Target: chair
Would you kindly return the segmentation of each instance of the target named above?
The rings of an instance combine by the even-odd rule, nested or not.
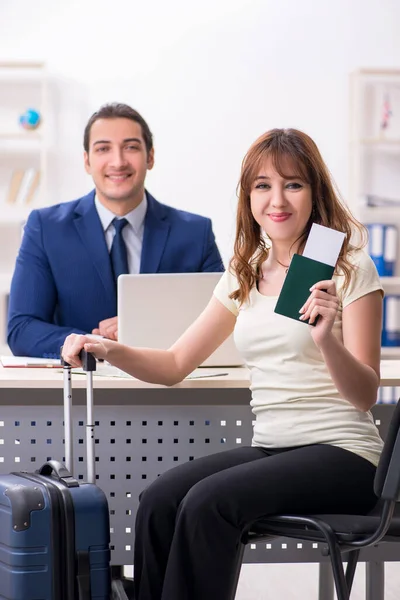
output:
[[[331,514],[327,515],[273,515],[258,520],[248,527],[242,538],[242,546],[234,588],[233,599],[235,594],[245,547],[247,543],[263,540],[267,538],[283,536],[307,541],[326,542],[327,546],[322,550],[323,554],[330,557],[338,600],[349,600],[355,572],[361,549],[384,542],[400,542],[400,505],[396,505],[400,500],[400,399],[392,416],[383,449],[374,480],[374,491],[378,499],[377,504],[371,513],[364,515]],[[343,563],[347,560],[347,568],[345,573]]]

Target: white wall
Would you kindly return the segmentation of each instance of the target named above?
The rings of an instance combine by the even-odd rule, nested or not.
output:
[[[90,181],[84,173],[82,163],[82,134],[88,116],[104,102],[113,101],[127,102],[144,114],[155,136],[156,167],[149,177],[147,187],[159,200],[178,207],[210,216],[225,260],[229,258],[234,229],[235,191],[242,157],[254,139],[271,127],[292,126],[305,130],[316,140],[344,196],[348,193],[348,74],[358,67],[400,67],[400,2],[396,0],[209,0],[194,3],[189,0],[69,0],[63,3],[52,0],[0,0],[0,60],[15,59],[45,60],[51,79],[50,90],[53,108],[49,184],[50,202],[66,201],[78,197],[90,189]]]

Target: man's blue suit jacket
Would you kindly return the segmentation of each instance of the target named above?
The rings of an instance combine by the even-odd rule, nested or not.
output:
[[[12,280],[9,304],[8,331],[8,342],[13,354],[43,357],[58,356],[65,337],[71,333],[90,333],[104,319],[117,316],[117,298],[105,236],[94,202],[95,191],[86,196],[74,201],[32,211],[27,221]],[[145,220],[140,273],[151,273],[223,271],[224,267],[215,240],[210,219],[169,207],[158,202],[146,191],[148,204]]]

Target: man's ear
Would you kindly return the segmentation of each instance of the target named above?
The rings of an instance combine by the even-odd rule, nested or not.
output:
[[[84,165],[85,169],[88,174],[91,174],[91,169],[89,160],[89,156],[88,152],[84,151]]]
[[[153,168],[154,164],[154,148],[153,148],[149,151],[147,159],[147,169],[150,170]]]

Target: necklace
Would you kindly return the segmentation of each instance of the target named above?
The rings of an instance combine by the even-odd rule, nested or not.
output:
[[[285,265],[282,263],[277,259],[275,259],[277,263],[285,269],[285,274],[287,274],[288,270],[290,265]]]

